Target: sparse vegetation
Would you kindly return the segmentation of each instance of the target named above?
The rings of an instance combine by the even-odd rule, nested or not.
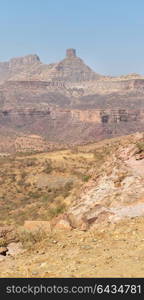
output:
[[[15,154],[12,160],[11,157],[4,157],[0,165],[1,166],[0,185],[0,195],[1,199],[0,208],[1,222],[7,224],[17,223],[22,225],[25,220],[48,220],[57,215],[65,211],[67,208],[66,202],[68,197],[72,194],[72,200],[75,199],[75,192],[77,196],[80,190],[80,188],[88,178],[82,178],[91,166],[92,160],[93,162],[92,154],[77,152],[77,155],[71,153],[71,151],[64,150],[62,151],[52,152],[41,154],[35,154],[28,156],[28,153],[24,154]],[[43,174],[48,175],[47,184],[45,185],[39,185],[39,178],[42,178]],[[83,173],[75,173],[73,172],[82,167],[83,167]],[[61,198],[60,202],[56,201]]]
[[[28,156],[28,154],[18,155],[6,157],[0,161],[0,209],[1,223],[10,224],[16,223],[21,225],[26,220],[48,220],[57,215],[65,211],[80,194],[82,185],[86,184],[94,176],[104,173],[111,177],[111,168],[106,169],[104,164],[109,158],[109,154],[118,154],[120,153],[116,150],[121,144],[120,139],[112,141],[105,145],[103,144],[93,144],[77,147],[73,154],[70,150],[56,151],[47,153],[35,154]],[[122,173],[115,177],[115,186],[120,187],[122,182],[127,174]],[[122,146],[126,145],[130,142],[125,139]],[[139,147],[142,151],[144,144],[140,142]],[[57,199],[61,199],[61,201],[57,201]]]
[[[5,238],[0,238],[0,247],[4,247],[8,244],[7,243]]]
[[[84,175],[82,178],[83,182],[88,182],[90,178],[90,175]]]
[[[49,214],[51,218],[57,216],[65,211],[66,206],[64,205],[66,204],[62,204],[58,205],[56,207],[52,208],[49,209]]]
[[[144,151],[144,141],[140,141],[136,143],[136,145],[137,147],[140,152]]]
[[[22,244],[23,244],[24,248],[29,248],[33,247],[36,243],[40,242],[45,239],[48,238],[47,233],[44,231],[40,229],[37,230],[32,232],[27,230],[25,230],[19,231],[19,239]]]
[[[31,197],[33,199],[35,199],[40,198],[40,194],[39,193],[35,191],[35,192],[30,191],[28,194],[30,198]]]
[[[36,163],[37,159],[35,158],[27,158],[29,159],[25,160],[25,166],[27,167],[31,167],[36,166]]]
[[[96,162],[100,164],[104,162],[105,157],[105,153],[95,150],[93,156],[94,154],[94,158]]]
[[[44,173],[49,174],[51,173],[53,169],[52,166],[52,162],[49,160],[48,159],[45,163],[45,165],[43,171]]]

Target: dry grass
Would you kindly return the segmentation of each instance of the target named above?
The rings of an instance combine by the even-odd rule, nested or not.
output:
[[[67,209],[80,194],[82,186],[88,182],[92,177],[93,175],[101,174],[108,171],[103,168],[104,163],[113,154],[117,155],[117,151],[121,146],[126,148],[129,143],[135,143],[133,136],[126,136],[128,137],[117,138],[83,146],[78,146],[73,149],[31,154],[26,153],[21,155],[17,154],[7,157],[0,158],[0,208],[1,224],[14,224],[12,223],[22,224],[26,220],[49,220],[54,216],[67,210]],[[61,196],[61,202],[56,201]]]
[[[89,177],[88,175],[84,176],[91,167],[91,162],[93,161],[93,157],[92,153],[82,153],[74,154],[67,150],[63,151],[59,151],[46,153],[32,154],[14,155],[11,157],[5,157],[0,159],[0,208],[1,224],[14,224],[12,223],[22,224],[26,219],[37,220],[48,220],[57,215],[65,210],[69,204],[67,201],[72,193],[71,202],[80,191],[82,185]],[[80,176],[74,172],[79,168],[83,168],[83,172]],[[56,201],[57,197],[61,197],[61,204]],[[45,186],[39,182],[43,182],[43,177],[46,182]]]
[[[31,235],[27,232],[22,233],[21,240],[25,246],[26,251],[17,257],[14,262],[14,258],[0,262],[0,277],[15,277],[19,278],[23,277],[54,278],[75,277],[82,278],[117,277],[121,278],[126,277],[132,278],[139,277],[143,277],[144,273],[144,262],[143,258],[144,238],[144,218],[142,217],[132,219],[126,219],[115,224],[109,224],[105,226],[100,226],[98,230],[85,232],[74,230],[70,232],[66,231],[54,231],[46,236],[41,233],[39,237],[37,233]]]

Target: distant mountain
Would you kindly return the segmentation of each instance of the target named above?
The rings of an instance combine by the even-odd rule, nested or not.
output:
[[[37,135],[41,137],[39,141],[45,140],[51,143],[59,143],[60,145],[86,143],[116,136],[130,134],[134,132],[144,130],[144,77],[134,73],[118,77],[103,76],[96,73],[84,63],[82,59],[77,57],[75,49],[67,49],[65,58],[59,62],[46,65],[42,63],[37,55],[28,55],[24,57],[14,58],[7,62],[0,62],[0,134],[1,138],[0,145],[0,152],[5,150],[3,137],[5,137],[5,141],[8,140],[6,149],[16,151],[15,142],[17,137]],[[12,139],[10,144],[14,146],[8,146],[9,138]],[[22,149],[28,148],[23,145]],[[38,148],[43,149],[43,146]]]
[[[80,58],[76,56],[76,51],[73,49],[68,49],[66,53],[66,58],[61,61],[57,63],[47,65],[42,63],[37,55],[28,55],[24,57],[19,57],[11,59],[9,62],[0,63],[0,81],[9,80],[46,80],[44,81],[51,80],[61,80],[73,82],[97,79],[101,77],[101,76],[93,71],[86,65],[84,63]]]

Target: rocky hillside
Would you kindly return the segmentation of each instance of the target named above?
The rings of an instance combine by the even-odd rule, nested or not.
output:
[[[106,220],[112,222],[126,216],[132,217],[143,214],[144,210],[144,189],[143,185],[144,173],[144,138],[143,134],[138,133],[127,137],[117,138],[83,146],[74,147],[70,149],[50,152],[33,153],[25,154],[21,152],[11,155],[1,155],[0,162],[1,166],[0,179],[0,196],[1,222],[6,224],[23,223],[26,219],[37,220],[48,220],[55,215],[61,213],[61,209],[67,213],[61,216],[72,228],[84,226],[94,226]],[[37,135],[32,137],[38,139]]]
[[[0,158],[0,213],[1,217],[0,226],[0,277],[141,277],[143,273],[144,209],[144,136],[141,132],[134,135],[106,140],[88,145],[75,147],[65,150],[27,155],[21,153]]]
[[[144,188],[143,184],[144,176],[144,134],[138,134],[137,135],[117,140],[113,143],[108,143],[101,148],[94,150],[95,159],[99,165],[99,169],[96,173],[95,167],[91,170],[92,174],[92,178],[84,188],[83,192],[80,198],[78,198],[73,206],[68,213],[68,219],[72,226],[77,227],[77,226],[89,228],[97,227],[102,222],[114,222],[123,218],[130,218],[144,215]]]

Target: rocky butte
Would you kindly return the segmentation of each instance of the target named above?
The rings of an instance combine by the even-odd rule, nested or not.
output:
[[[0,62],[0,134],[1,138],[0,147],[0,151],[16,151],[15,142],[18,137],[28,136],[28,139],[36,134],[40,140],[44,139],[44,144],[49,143],[65,145],[80,144],[133,133],[144,129],[144,77],[134,73],[126,76],[117,77],[103,76],[95,72],[83,62],[83,60],[77,56],[75,49],[70,48],[66,50],[66,56],[62,61],[49,64],[43,64],[37,55],[28,55],[24,57],[14,58],[7,62]],[[7,146],[5,150],[5,144],[9,145],[10,142],[11,147]]]

